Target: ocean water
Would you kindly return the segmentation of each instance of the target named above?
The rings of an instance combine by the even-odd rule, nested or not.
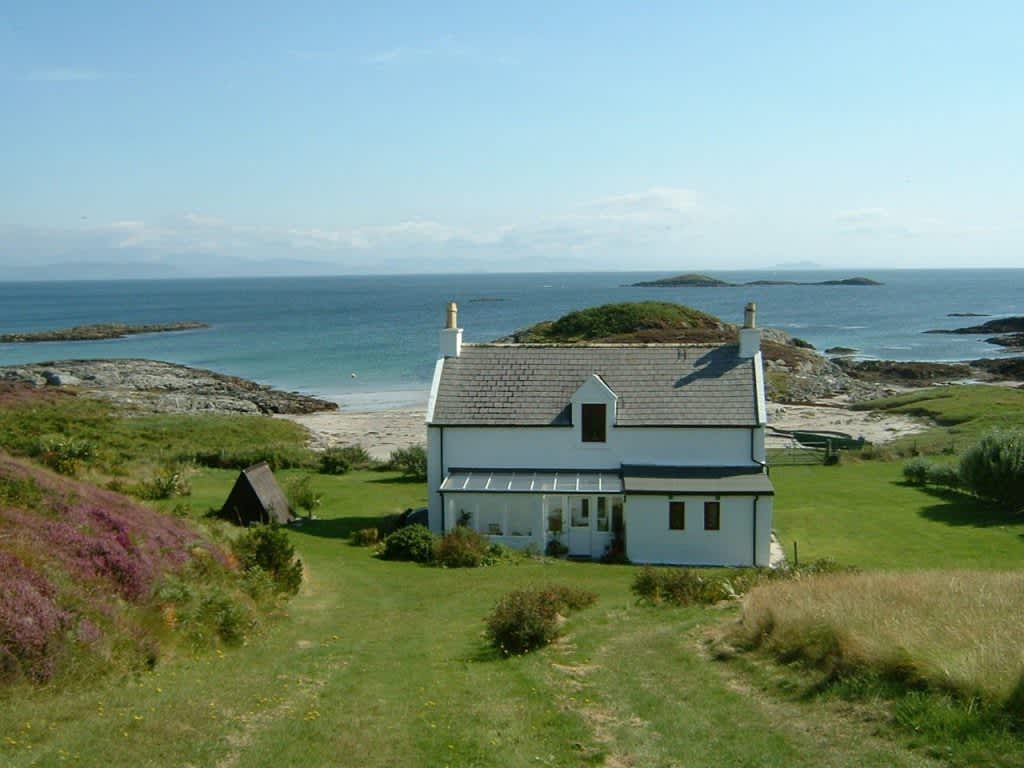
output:
[[[948,313],[1024,314],[1024,270],[894,270],[863,273],[885,284],[878,287],[816,286],[759,286],[719,288],[631,288],[628,283],[666,275],[648,272],[373,276],[294,278],[0,283],[0,332],[43,330],[97,322],[148,323],[193,320],[210,323],[209,329],[91,342],[0,344],[0,365],[78,358],[137,357],[164,360],[240,376],[285,389],[323,396],[357,410],[425,403],[447,301],[458,301],[466,341],[486,341],[575,309],[610,302],[651,299],[680,302],[739,323],[746,301],[757,301],[759,326],[782,328],[823,350],[834,345],[856,348],[864,358],[947,361],[999,356],[1007,353],[977,336],[923,334],[924,330],[978,324],[987,318],[950,318]],[[814,281],[853,276],[853,271],[711,272],[732,283],[763,279]]]

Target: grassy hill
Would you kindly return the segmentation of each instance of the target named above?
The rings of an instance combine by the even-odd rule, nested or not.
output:
[[[571,312],[554,321],[544,321],[514,334],[514,340],[521,343],[565,343],[634,341],[639,342],[720,342],[735,337],[734,327],[714,316],[686,306],[665,302],[648,301],[608,304]]]

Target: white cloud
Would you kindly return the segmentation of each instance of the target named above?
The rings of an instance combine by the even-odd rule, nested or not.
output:
[[[78,82],[95,81],[102,78],[102,74],[95,70],[70,67],[61,67],[43,70],[35,70],[28,75],[27,79],[32,81],[55,82]]]

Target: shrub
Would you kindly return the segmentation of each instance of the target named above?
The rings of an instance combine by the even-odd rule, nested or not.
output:
[[[937,486],[949,488],[958,488],[961,484],[960,474],[958,468],[947,464],[931,463],[927,469],[926,478],[927,484]]]
[[[545,548],[545,554],[550,557],[562,557],[568,553],[568,547],[558,540],[556,539],[550,539]]]
[[[301,561],[295,558],[294,548],[285,532],[277,524],[253,526],[232,542],[232,548],[242,569],[258,568],[267,572],[273,579],[279,591],[289,594],[296,594],[301,584],[303,570]]]
[[[777,569],[757,568],[735,568],[701,572],[691,568],[654,568],[646,565],[636,573],[631,589],[639,601],[654,605],[665,603],[678,606],[698,604],[713,604],[726,599],[736,599],[754,587],[765,582],[799,579],[816,574],[856,572],[855,568],[840,565],[830,558],[823,558],[798,566],[787,565]]]
[[[375,527],[369,527],[355,531],[352,535],[352,540],[355,545],[364,547],[376,545],[379,541],[380,537],[379,530]]]
[[[980,497],[1005,505],[1016,511],[1024,507],[1024,431],[1019,430],[991,431],[964,454],[960,461],[959,476],[964,486]]]
[[[352,469],[368,469],[375,466],[376,462],[362,446],[358,444],[344,446],[335,446],[327,449],[320,456],[320,472],[326,474],[343,474]]]
[[[486,634],[491,644],[504,656],[519,655],[548,645],[559,636],[559,614],[581,609],[595,603],[596,595],[588,591],[557,585],[539,588],[516,590],[502,597],[486,621]]]
[[[914,458],[904,463],[902,471],[904,479],[908,484],[916,486],[923,486],[926,482],[929,468],[931,463],[923,458]]]
[[[489,564],[490,552],[490,545],[487,538],[471,528],[460,526],[442,536],[435,544],[434,555],[435,562],[443,567],[455,568],[466,567],[478,567],[485,564]]]
[[[395,450],[391,453],[388,464],[390,469],[402,472],[403,475],[411,479],[425,481],[427,476],[427,456],[426,449],[420,445]]]
[[[392,533],[385,539],[381,557],[387,560],[397,560],[412,561],[424,563],[430,561],[433,555],[434,543],[434,536],[427,527],[417,524],[402,528]]]
[[[69,437],[51,435],[39,438],[34,447],[32,453],[41,463],[59,473],[74,477],[78,472],[83,462],[92,457],[95,451],[93,443],[87,440]]]
[[[177,496],[187,496],[191,494],[191,467],[185,464],[174,462],[165,465],[159,469],[148,479],[129,489],[131,493],[139,498],[150,500],[158,500],[167,499]]]
[[[306,511],[306,516],[311,518],[313,509],[321,503],[322,496],[313,489],[310,475],[302,475],[291,480],[287,487],[287,495],[289,503],[293,509],[302,509]]]

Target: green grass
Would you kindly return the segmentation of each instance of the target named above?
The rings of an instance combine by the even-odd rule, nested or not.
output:
[[[926,760],[897,743],[875,737],[837,708],[767,702],[747,694],[728,668],[703,658],[698,633],[720,619],[719,611],[702,609],[664,610],[638,606],[629,591],[633,567],[527,560],[477,570],[449,570],[375,560],[367,549],[351,546],[344,535],[393,511],[424,502],[424,487],[387,473],[361,472],[339,477],[316,477],[324,502],[316,519],[291,533],[309,578],[288,609],[290,616],[246,646],[226,653],[178,659],[149,672],[83,689],[14,691],[0,710],[0,762],[14,766],[68,762],[80,765],[215,765],[278,766],[285,764],[504,766],[634,764],[724,765],[818,766],[827,750],[829,765],[924,765]],[[568,619],[565,639],[534,655],[503,660],[483,641],[483,618],[506,590],[554,581],[597,591],[598,603]],[[204,471],[194,482],[191,502],[197,513],[220,502],[235,477],[232,471]]]
[[[898,454],[933,453],[946,452],[961,453],[977,441],[988,430],[999,427],[1024,427],[1024,390],[1000,386],[978,385],[960,385],[956,386],[934,387],[897,396],[855,404],[854,409],[889,412],[923,417],[933,420],[937,426],[923,433],[894,441],[885,447]]]
[[[277,459],[282,466],[312,464],[315,458],[306,448],[307,431],[295,422],[256,415],[220,415],[192,414],[125,416],[108,404],[93,400],[67,397],[45,398],[39,397],[0,407],[0,447],[16,455],[33,456],[40,439],[47,436],[71,436],[94,447],[93,456],[85,462],[84,476],[99,480],[111,476],[134,475],[140,478],[148,469],[170,461],[192,460],[198,453],[221,456],[233,466],[241,466],[266,458]]]
[[[801,562],[829,556],[842,563],[869,569],[968,568],[991,569],[1017,569],[1024,560],[1024,519],[999,514],[970,496],[907,486],[902,482],[901,463],[865,462],[831,466],[789,466],[772,468],[771,477],[776,489],[774,525],[790,559],[793,555],[793,541],[798,542]]]
[[[487,766],[552,765],[655,765],[902,766],[934,764],[928,738],[893,727],[901,717],[911,731],[923,721],[909,698],[894,704],[883,697],[851,706],[849,697],[806,696],[794,669],[776,685],[763,682],[776,673],[751,673],[742,662],[723,664],[709,660],[701,637],[736,617],[736,608],[654,608],[638,605],[630,591],[636,568],[522,559],[483,569],[452,570],[381,561],[348,541],[350,532],[376,524],[395,512],[425,503],[425,487],[392,473],[361,471],[342,476],[313,475],[314,489],[324,497],[314,519],[290,532],[308,579],[282,618],[240,649],[170,659],[153,670],[84,687],[10,690],[0,708],[0,764],[19,766],[61,764],[116,766],[211,765],[279,766],[287,764]],[[867,569],[1018,568],[1024,551],[1024,522],[1001,519],[965,496],[936,494],[901,484],[900,463],[865,462],[829,467],[777,467],[771,474],[777,490],[775,524],[791,555],[793,540],[800,541],[801,561],[826,556]],[[64,412],[40,411],[38,419],[0,411],[0,441],[23,439],[22,429],[80,435],[78,425],[102,445],[120,446],[122,462],[134,466],[194,444],[243,451],[270,439],[301,446],[289,423],[250,417],[153,417],[125,420],[94,403]],[[598,604],[568,617],[563,641],[529,656],[503,660],[485,643],[483,619],[507,590],[555,582],[598,593]],[[167,510],[183,503],[197,517],[221,505],[238,471],[203,469],[192,480],[192,496],[159,504]],[[987,394],[971,394],[958,425],[985,419],[972,409],[995,407]],[[1013,740],[1000,743],[1003,764],[1019,764],[1024,750]],[[982,747],[978,763],[1000,764]],[[1012,399],[998,406],[1006,419],[1015,406]],[[303,470],[277,472],[282,484]]]

